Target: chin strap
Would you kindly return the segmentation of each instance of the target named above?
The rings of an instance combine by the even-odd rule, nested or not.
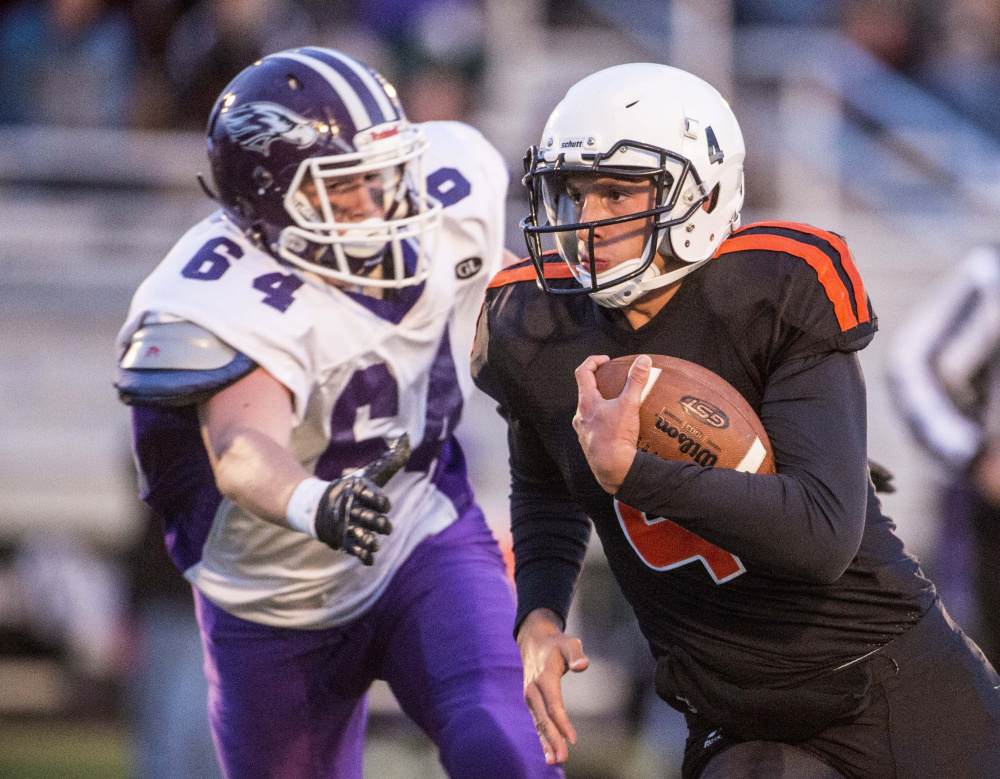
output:
[[[707,258],[666,273],[661,273],[655,264],[650,264],[641,275],[631,280],[597,292],[593,292],[589,295],[598,305],[608,308],[623,308],[638,300],[649,291],[669,285],[691,273],[711,258]],[[600,284],[631,273],[641,266],[642,260],[638,258],[621,263],[605,272],[597,274],[596,281]],[[585,286],[591,286],[591,275],[578,266],[576,275],[579,282]]]
[[[352,259],[366,261],[372,261],[381,257],[390,239],[390,232],[387,228],[387,222],[379,218],[369,218],[358,222],[347,223],[343,233],[344,242],[340,244],[346,256]]]

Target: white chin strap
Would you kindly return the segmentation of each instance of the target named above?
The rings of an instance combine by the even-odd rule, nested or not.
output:
[[[695,270],[711,258],[691,263],[684,267],[662,274],[652,262],[642,274],[630,280],[603,290],[588,294],[599,306],[610,308],[620,308],[630,305],[652,290],[672,284]],[[621,263],[596,275],[596,282],[600,284],[625,276],[641,267],[643,259],[635,258]],[[591,275],[580,266],[576,267],[577,280],[586,287],[591,287]]]
[[[350,224],[350,228],[343,231],[340,245],[343,249],[345,255],[354,259],[369,260],[381,255],[388,241],[388,237],[384,220],[377,218],[371,218]]]

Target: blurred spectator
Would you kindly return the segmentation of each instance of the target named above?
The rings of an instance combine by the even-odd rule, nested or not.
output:
[[[940,546],[948,552],[963,549],[966,535],[971,536],[971,546],[965,559],[950,560],[953,569],[941,578],[943,597],[948,598],[946,581],[955,581],[960,593],[965,579],[977,595],[978,629],[968,631],[994,663],[1000,659],[1000,569],[994,564],[1000,549],[1000,375],[1000,250],[992,246],[973,249],[946,284],[936,286],[928,301],[909,318],[897,340],[890,378],[891,390],[917,441],[946,468],[953,482],[943,499],[944,541]],[[967,567],[975,572],[966,577]]]
[[[600,27],[608,25],[608,18],[607,14],[608,4],[591,0],[544,0],[544,10],[543,17],[546,25],[552,27]],[[643,4],[634,2],[626,5],[628,15],[644,10]]]
[[[939,36],[939,5],[931,0],[850,0],[844,4],[844,32],[846,36],[887,66],[903,74],[914,75],[926,59],[933,41]]]
[[[69,126],[121,126],[128,122],[134,84],[135,42],[125,14],[108,0],[23,0],[8,7],[0,20],[0,123],[22,124],[41,123]]]
[[[72,688],[65,705],[73,714],[105,717],[112,715],[117,707],[119,686],[124,666],[123,641],[123,591],[121,577],[112,562],[81,536],[39,532],[27,534],[19,540],[11,562],[27,626],[43,645],[61,648],[60,656]]]
[[[174,100],[172,83],[167,73],[166,51],[171,34],[179,19],[189,10],[197,4],[197,0],[133,0],[130,4],[130,18],[137,42],[138,53],[136,79],[137,85],[133,111],[133,126],[146,129],[162,129],[174,125]]]
[[[995,136],[1000,137],[1000,5],[994,0],[950,0],[942,4],[942,34],[937,37],[938,43],[920,72],[921,81],[933,92],[972,121]]]
[[[138,509],[145,529],[130,557],[128,569],[130,602],[136,623],[137,645],[135,655],[136,663],[127,690],[127,717],[133,736],[133,774],[138,779],[221,779],[222,775],[214,749],[208,718],[208,685],[202,668],[203,654],[191,588],[166,554],[162,524],[144,507]]]
[[[734,22],[738,25],[788,25],[805,26],[830,25],[839,21],[842,3],[829,0],[733,0]]]
[[[292,47],[317,44],[317,33],[314,21],[304,8],[292,0],[202,0],[179,18],[169,38],[165,52],[166,65],[173,92],[172,126],[203,130],[214,102],[225,87],[247,64],[276,51]]]
[[[395,82],[404,98],[404,107],[409,118],[415,122],[443,119],[468,120],[475,107],[475,100],[485,67],[485,12],[482,0],[371,0],[358,5],[359,21],[368,26],[387,47],[392,60],[385,69],[388,77]]]

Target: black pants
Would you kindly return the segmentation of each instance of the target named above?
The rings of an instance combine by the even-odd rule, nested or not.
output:
[[[871,702],[863,711],[796,745],[852,779],[1000,779],[1000,678],[975,644],[953,623],[941,605],[936,602],[921,621],[867,660],[871,671]],[[713,757],[738,742],[692,714],[688,717],[689,733],[682,772],[683,779],[697,779]]]
[[[970,492],[969,521],[975,556],[975,578],[979,623],[977,641],[990,660],[996,664],[1000,649],[1000,570],[996,556],[1000,551],[1000,507],[985,500],[974,492]]]

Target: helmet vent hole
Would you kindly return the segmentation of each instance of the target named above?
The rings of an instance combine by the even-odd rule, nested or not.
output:
[[[714,211],[718,204],[720,192],[720,184],[717,183],[712,190],[707,201],[702,206],[707,213],[711,213]]]
[[[625,106],[626,109],[629,108],[633,107],[635,105],[640,101],[638,99],[631,102]]]
[[[295,91],[299,91],[303,89],[303,86],[299,79],[293,74],[287,74],[287,78],[288,84],[291,89]]]

